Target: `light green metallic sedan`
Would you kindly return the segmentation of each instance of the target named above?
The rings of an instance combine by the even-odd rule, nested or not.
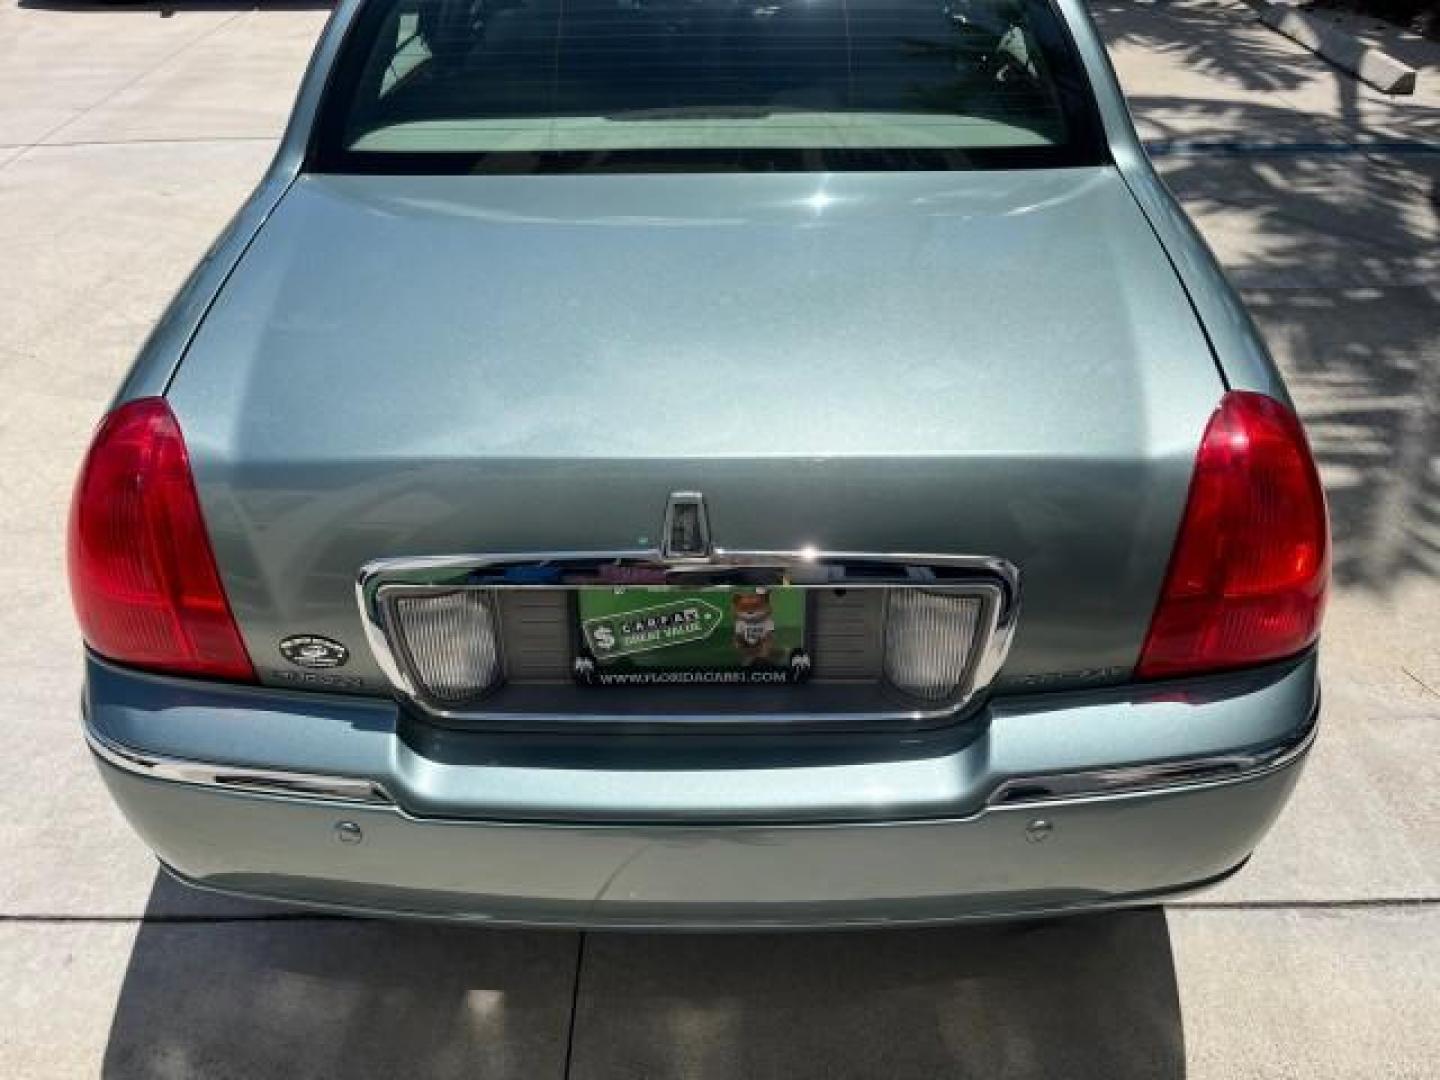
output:
[[[1316,649],[1330,565],[1325,505],[1307,443],[1272,362],[1215,262],[1146,162],[1097,34],[1076,0],[342,0],[321,40],[273,168],[170,306],[98,431],[75,492],[69,551],[73,594],[88,649],[84,730],[113,797],[171,874],[199,887],[347,910],[530,924],[697,927],[863,925],[1025,916],[1148,902],[1223,879],[1244,863],[1289,796],[1317,727]]]

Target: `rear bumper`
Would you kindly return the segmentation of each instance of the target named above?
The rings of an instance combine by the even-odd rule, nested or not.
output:
[[[464,769],[480,787],[514,779],[511,766],[408,761],[415,740],[391,731],[392,771],[382,776],[348,776],[339,793],[283,787],[298,777],[323,780],[311,761],[291,760],[291,772],[215,764],[173,756],[176,731],[165,748],[119,740],[117,704],[97,698],[94,678],[87,702],[87,730],[106,784],[131,823],[176,877],[202,887],[340,909],[536,925],[710,928],[867,925],[1027,916],[1146,902],[1222,878],[1245,860],[1288,800],[1315,731],[1314,661],[1310,659],[1273,671],[1243,695],[1169,692],[1094,713],[1071,701],[1069,746],[1052,710],[993,714],[969,740],[949,749],[952,769],[968,761],[974,778],[947,812],[910,815],[890,801],[853,805],[850,820],[804,820],[798,812],[754,821],[743,768],[725,768],[735,793],[729,821],[693,810],[689,820],[658,819],[654,808],[633,809],[634,821],[617,820],[624,789],[595,814],[556,820],[542,807],[531,815],[427,814],[412,803],[407,786],[435,780],[426,770]],[[1167,714],[1178,703],[1176,738],[1215,726],[1233,745],[1202,754],[1136,757],[1152,708]],[[1014,743],[1043,729],[1055,766],[1026,777],[996,767],[1024,756]],[[1105,769],[1085,749],[1090,724],[1108,722],[1113,755]],[[245,717],[209,715],[189,734],[235,738]],[[634,806],[653,800],[654,772],[631,773]],[[194,696],[174,706],[168,724],[184,729],[197,721]],[[795,782],[810,785],[811,805],[825,797],[808,765],[790,764]],[[1235,726],[1237,716],[1251,714],[1249,742]],[[232,778],[247,774],[267,788],[239,786]],[[522,794],[491,792],[497,806]],[[901,772],[914,761],[877,762]],[[247,756],[237,744],[228,757],[243,762]]]
[[[284,797],[242,795],[141,778],[104,763],[101,768],[112,794],[145,840],[183,881],[227,892],[350,910],[536,925],[699,928],[861,926],[1050,914],[1150,901],[1222,877],[1244,860],[1287,799],[1300,769],[1294,762],[1260,778],[1178,790],[1063,801],[1044,808],[999,807],[965,820],[852,825],[645,827],[422,821],[390,809],[330,805]],[[1041,843],[1030,839],[1026,827],[1042,815],[1052,831]],[[360,843],[340,842],[337,825],[358,826]]]

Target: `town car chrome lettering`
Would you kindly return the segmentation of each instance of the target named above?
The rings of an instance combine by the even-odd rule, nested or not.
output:
[[[366,680],[358,675],[339,673],[332,671],[296,670],[268,667],[263,670],[263,674],[267,680],[291,686],[354,692],[364,692],[367,687]]]

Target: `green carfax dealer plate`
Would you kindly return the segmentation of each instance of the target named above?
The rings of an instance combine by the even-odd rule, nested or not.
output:
[[[626,586],[581,588],[578,592],[579,639],[575,673],[581,683],[600,686],[779,684],[803,681],[810,673],[811,662],[805,646],[806,598],[803,589],[721,587],[696,590]]]

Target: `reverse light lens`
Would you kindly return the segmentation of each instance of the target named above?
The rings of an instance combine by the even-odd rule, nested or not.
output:
[[[983,603],[978,597],[910,588],[900,588],[890,591],[886,618],[884,668],[886,680],[897,689],[919,699],[935,702],[953,698],[957,693],[977,642]]]
[[[1260,393],[1236,391],[1227,394],[1208,424],[1199,449],[1185,513],[1162,592],[1136,671],[1140,678],[1161,678],[1258,664],[1296,654],[1318,639],[1329,580],[1329,529],[1322,488],[1301,425],[1291,409]]]
[[[161,672],[254,682],[254,672],[222,587],[197,498],[181,430],[164,399],[149,397],[122,405],[103,420],[85,461],[74,494],[69,521],[68,556],[72,600],[87,644],[96,652],[112,660]]]
[[[393,610],[403,647],[412,661],[411,668],[424,694],[446,704],[457,704],[480,697],[495,686],[503,675],[494,595],[484,590],[462,590],[428,596],[402,597],[394,601]]]

